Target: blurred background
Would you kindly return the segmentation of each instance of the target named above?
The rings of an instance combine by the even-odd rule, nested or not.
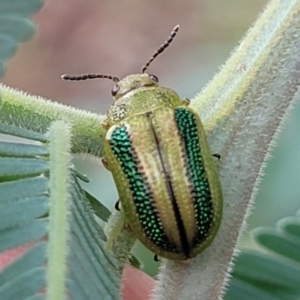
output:
[[[150,65],[149,72],[158,76],[161,84],[175,89],[181,97],[193,97],[214,75],[266,4],[267,0],[174,0],[125,0],[121,1],[95,0],[66,0],[62,1],[46,0],[43,9],[32,17],[38,26],[37,34],[28,42],[20,44],[19,52],[7,63],[7,71],[3,79],[5,84],[56,101],[97,113],[105,113],[112,101],[111,94],[112,82],[108,80],[93,80],[74,83],[60,80],[61,74],[102,73],[122,77],[128,74],[140,72],[142,67],[158,47],[162,44],[176,24],[180,24],[180,31],[172,45]],[[249,230],[258,226],[274,226],[279,219],[293,215],[300,206],[299,172],[300,168],[300,145],[298,135],[300,127],[300,105],[299,101],[290,115],[274,149],[261,184],[253,213],[249,220]],[[75,162],[80,170],[91,178],[91,182],[85,186],[94,195],[112,209],[117,198],[117,194],[110,174],[99,165],[76,158]],[[151,267],[147,271],[152,275],[155,264],[150,256],[144,260]],[[242,245],[249,245],[249,231],[242,241]]]

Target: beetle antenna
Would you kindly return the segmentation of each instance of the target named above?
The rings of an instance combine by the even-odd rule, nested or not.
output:
[[[61,76],[61,78],[64,80],[68,80],[77,81],[91,79],[100,78],[104,78],[112,80],[115,82],[119,82],[120,81],[118,77],[113,76],[109,75],[97,74],[91,74],[75,75],[70,75],[66,74]]]
[[[169,46],[175,37],[179,29],[179,25],[176,25],[171,32],[169,37],[168,38],[159,48],[153,55],[150,59],[145,65],[142,69],[142,73],[146,73],[145,72],[148,68],[152,61],[161,53]]]

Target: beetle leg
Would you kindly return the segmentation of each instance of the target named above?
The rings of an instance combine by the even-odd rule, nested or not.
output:
[[[212,154],[212,156],[216,157],[219,161],[221,159],[221,155],[217,153],[213,153],[215,154]]]
[[[182,100],[184,105],[187,106],[189,106],[190,102],[190,99],[186,98],[185,98]]]
[[[132,232],[130,225],[127,223],[124,224],[124,229],[128,232]]]
[[[106,248],[111,252],[113,252],[113,248],[116,241],[121,232],[124,227],[125,221],[125,217],[123,212],[121,211],[116,211],[111,214],[111,215],[104,229],[105,234],[107,237]]]
[[[118,201],[115,203],[115,209],[118,211],[122,210],[120,208],[120,200],[116,200]]]
[[[104,167],[109,171],[110,171],[110,170],[107,160],[104,158],[101,159],[101,160]]]
[[[102,122],[102,124],[101,124],[105,130],[108,130],[110,126],[109,125],[108,120],[106,117]]]
[[[157,253],[156,255],[155,253],[153,258],[155,262],[159,262],[159,259]]]

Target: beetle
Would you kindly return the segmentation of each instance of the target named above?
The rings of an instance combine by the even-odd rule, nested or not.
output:
[[[70,75],[64,75],[62,79],[71,80],[81,80],[97,78],[106,78],[116,82],[112,90],[112,95],[115,101],[108,110],[102,126],[107,130],[104,145],[105,154],[104,164],[112,173],[118,191],[121,207],[124,212],[126,225],[143,244],[157,255],[171,260],[186,260],[194,257],[211,244],[218,230],[222,214],[222,192],[214,161],[208,144],[203,126],[197,113],[189,107],[189,100],[181,99],[174,90],[159,85],[157,76],[145,73],[151,62],[171,44],[179,29],[178,24],[172,31],[169,37],[159,48],[142,69],[142,74],[127,75],[122,81],[117,77],[102,74]]]

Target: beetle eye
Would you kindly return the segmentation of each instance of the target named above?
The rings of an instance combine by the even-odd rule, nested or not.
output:
[[[149,75],[149,78],[153,81],[157,83],[159,82],[159,80],[157,76],[153,75]]]
[[[113,87],[111,92],[112,96],[115,96],[118,92],[120,88],[119,84],[115,84],[114,87]]]

